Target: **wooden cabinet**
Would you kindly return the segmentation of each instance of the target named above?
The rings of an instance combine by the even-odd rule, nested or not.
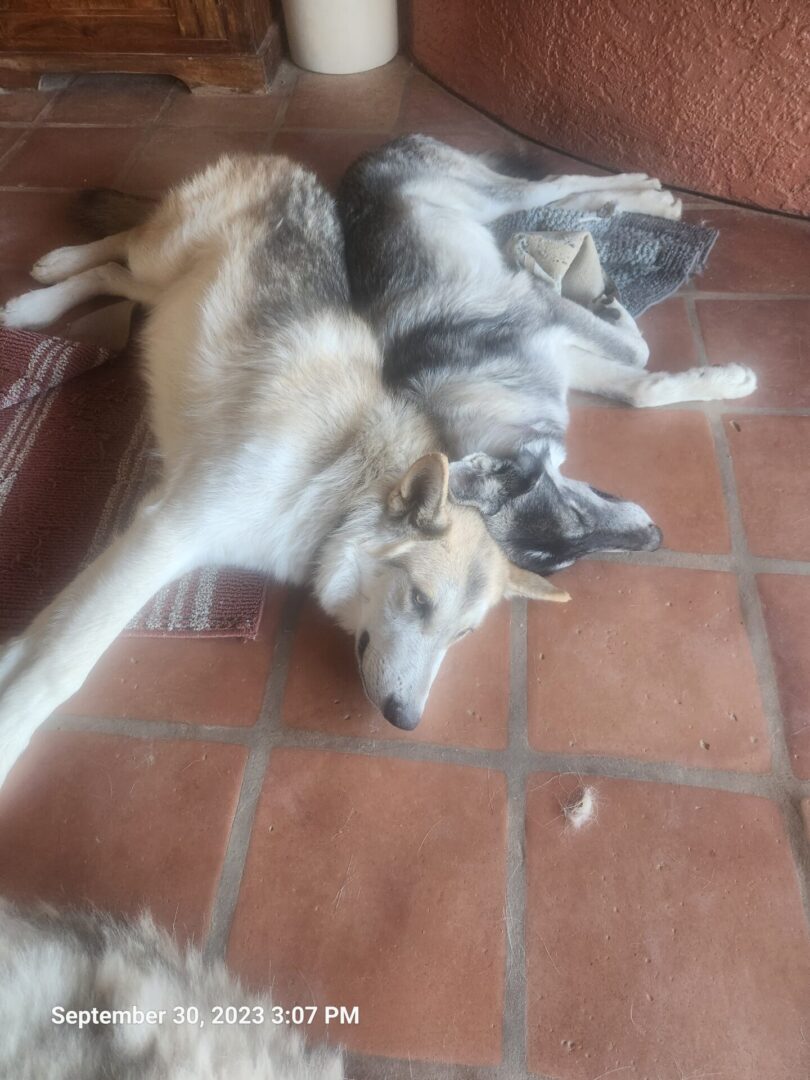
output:
[[[269,0],[61,0],[0,0],[0,85],[35,81],[44,72],[143,72],[175,75],[193,89],[221,87],[253,92],[265,89],[280,59],[280,32]]]

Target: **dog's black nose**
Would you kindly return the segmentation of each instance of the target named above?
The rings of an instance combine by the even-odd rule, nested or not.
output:
[[[408,710],[399,699],[393,695],[389,695],[384,702],[382,711],[385,719],[398,728],[409,731],[414,729],[419,723],[421,716]]]

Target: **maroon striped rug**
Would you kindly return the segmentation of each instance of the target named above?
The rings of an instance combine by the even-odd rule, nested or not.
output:
[[[138,501],[154,481],[158,467],[145,417],[145,395],[134,365],[132,348],[114,358],[104,349],[28,332],[0,328],[0,633],[19,632],[50,599],[127,524]],[[158,593],[132,622],[127,633],[256,637],[263,603],[264,580],[256,575],[206,568],[178,580]]]

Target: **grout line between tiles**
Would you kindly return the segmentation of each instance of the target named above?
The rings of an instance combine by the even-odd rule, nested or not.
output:
[[[31,123],[33,127],[39,127],[42,123],[47,121],[47,118],[51,113],[62,96],[70,87],[70,82],[53,93],[49,100],[45,102],[43,108],[39,111],[34,119]]]
[[[117,186],[129,175],[130,171],[160,123],[163,117],[169,110],[177,93],[176,89],[170,89],[160,107],[152,120],[143,125],[143,133],[124,160],[121,167],[116,174],[113,186]]]
[[[34,121],[30,122],[30,126],[37,127],[46,127],[53,130],[62,129],[80,130],[85,129],[91,130],[100,129],[127,129],[134,128],[139,129],[156,122],[158,116],[165,112],[163,102],[154,117],[129,121],[104,121],[100,122],[80,121],[76,122],[64,121]],[[21,122],[0,122],[0,127],[21,126]],[[170,96],[174,91],[169,91]]]
[[[749,405],[730,399],[719,399],[707,402],[689,401],[676,402],[662,407],[665,412],[699,412],[711,416],[717,415],[740,416],[774,416],[805,417],[810,416],[810,407],[786,407],[762,405]],[[571,395],[571,411],[583,408],[591,410],[597,409],[621,411],[627,408],[625,404],[615,399],[600,398],[580,391],[574,391]]]
[[[713,300],[726,301],[756,301],[760,302],[793,300],[804,301],[810,299],[810,294],[801,292],[781,293],[770,293],[716,290],[700,290],[699,285],[694,291],[688,294],[684,294],[697,301]]]
[[[606,562],[630,565],[672,567],[684,569],[735,572],[734,556],[730,554],[706,554],[686,552],[662,548],[652,552],[604,552],[584,557],[590,562]],[[748,554],[747,562],[755,574],[762,573],[787,574],[795,576],[810,576],[810,562],[769,557],[755,556]]]
[[[729,571],[733,570],[731,554],[721,554],[684,552],[665,548],[660,548],[655,551],[623,552],[602,552],[586,556],[583,561],[615,563],[627,565],[670,567],[690,570]],[[810,573],[810,564],[807,565]]]
[[[345,1080],[551,1080],[541,1075],[528,1072],[524,1069],[514,1069],[505,1064],[493,1066],[473,1066],[458,1064],[443,1063],[427,1060],[397,1059],[359,1053],[350,1053],[345,1056]]]
[[[326,136],[393,136],[395,132],[395,127],[389,124],[385,125],[354,128],[315,128],[306,126],[292,125],[283,126],[283,134]]]
[[[183,722],[144,720],[134,718],[91,717],[73,714],[57,714],[43,726],[45,730],[92,733],[102,735],[121,736],[138,739],[164,741],[193,741],[252,746],[255,740],[255,725],[233,726],[196,724]]]
[[[271,731],[280,724],[281,711],[295,626],[302,601],[300,595],[289,592],[284,604],[274,646],[274,652],[259,718],[252,731],[252,745],[245,768],[241,789],[224,857],[204,950],[206,960],[224,959],[246,863],[256,812],[272,750]]]
[[[410,62],[404,79],[403,80],[401,94],[395,117],[387,132],[392,134],[399,131],[406,100],[409,91],[416,74],[416,69],[414,63]]]
[[[518,763],[526,775],[533,772],[548,772],[681,785],[699,789],[712,789],[775,799],[785,791],[785,784],[767,773],[714,769],[671,761],[654,761],[597,754],[545,752],[526,747]],[[277,726],[264,732],[262,738],[270,748],[312,749],[352,755],[429,762],[506,772],[517,767],[508,750],[481,749],[431,743],[365,738]],[[186,740],[252,746],[256,745],[256,728],[218,728],[209,726],[61,716],[47,723],[45,730],[59,730],[165,741]],[[798,797],[810,797],[810,781],[793,778],[787,783],[792,794]]]
[[[0,169],[5,165],[7,160],[10,160],[17,150],[25,145],[28,140],[30,133],[30,129],[22,128],[17,136],[8,147],[0,156]]]
[[[791,766],[776,677],[756,579],[756,562],[749,555],[729,443],[723,418],[715,412],[709,417],[725,500],[732,547],[733,563],[736,571],[741,609],[750,646],[769,735],[771,754],[771,774],[774,790],[773,797],[779,804],[793,859],[797,883],[808,927],[810,927],[810,858],[799,802],[802,785],[796,781]],[[706,351],[694,299],[687,298],[686,306],[700,362],[706,363]]]
[[[506,943],[502,1028],[502,1062],[510,1077],[525,1073],[527,1049],[527,982],[525,936],[526,894],[525,835],[526,765],[528,758],[527,703],[527,604],[525,600],[512,601],[510,628],[510,687],[508,711],[508,749],[506,754],[507,796],[507,838],[504,919]]]

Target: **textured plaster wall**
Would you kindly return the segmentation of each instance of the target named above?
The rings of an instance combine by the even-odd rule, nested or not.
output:
[[[415,60],[448,88],[527,135],[608,167],[642,169],[681,187],[810,216],[810,0],[410,0],[409,38]]]

